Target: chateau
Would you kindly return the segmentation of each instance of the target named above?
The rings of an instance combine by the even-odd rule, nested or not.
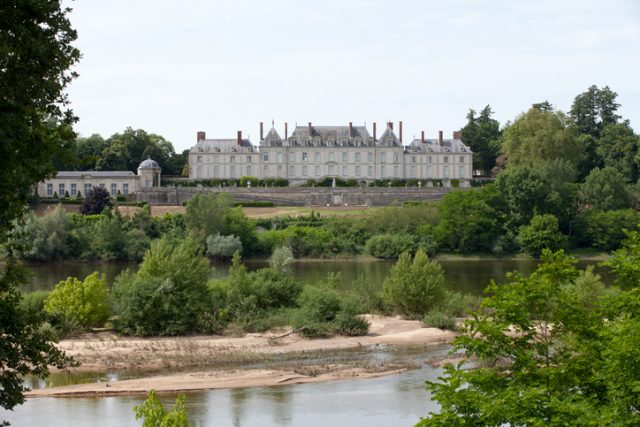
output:
[[[452,139],[444,139],[441,130],[437,139],[425,139],[423,130],[420,137],[403,146],[403,128],[400,120],[397,135],[394,131],[392,122],[388,122],[378,138],[375,122],[371,136],[365,126],[354,126],[351,122],[346,126],[314,126],[311,122],[306,126],[297,126],[289,137],[287,122],[284,127],[284,138],[273,127],[264,135],[264,123],[260,123],[260,146],[255,146],[238,131],[236,139],[207,139],[204,131],[197,132],[197,141],[189,153],[189,179],[194,180],[217,179],[238,179],[245,176],[288,179],[291,184],[302,183],[310,179],[334,178],[353,179],[366,182],[376,180],[411,179],[424,181],[425,185],[432,185],[435,180],[441,181],[444,186],[451,186],[451,180],[457,180],[462,188],[468,186],[472,176],[472,152],[460,139],[460,132],[453,132]]]

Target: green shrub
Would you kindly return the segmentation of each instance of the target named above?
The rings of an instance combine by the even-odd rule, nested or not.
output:
[[[247,187],[247,183],[250,182],[252,187],[254,187],[258,186],[259,179],[255,177],[249,176],[244,176],[240,178],[239,185],[242,187]]]
[[[337,315],[341,309],[341,300],[336,290],[328,289],[312,286],[308,286],[303,289],[298,301],[300,309],[305,321],[316,322],[331,322],[335,320]]]
[[[449,314],[439,309],[435,309],[428,312],[423,318],[422,322],[425,326],[437,328],[445,330],[456,330],[456,319]]]
[[[623,230],[632,230],[637,229],[640,222],[640,214],[631,209],[603,211],[589,209],[579,214],[576,220],[574,232],[574,241],[580,246],[592,247],[606,251],[610,251],[619,248],[625,237]]]
[[[337,315],[335,320],[336,330],[339,334],[350,336],[359,336],[366,335],[369,329],[370,323],[360,316],[361,308],[359,301],[351,296],[343,299],[340,312]]]
[[[400,313],[413,318],[419,318],[432,309],[440,305],[445,298],[444,277],[442,268],[438,262],[429,260],[423,250],[418,250],[413,260],[408,252],[402,254],[383,283],[383,292],[385,300]]]
[[[135,416],[136,420],[143,419],[142,427],[189,427],[189,423],[185,403],[185,398],[184,394],[179,394],[173,407],[172,412],[168,412],[161,401],[156,396],[156,392],[152,388],[149,392],[146,400],[140,405],[134,407]]]
[[[222,259],[229,259],[237,252],[242,252],[242,244],[241,239],[233,235],[225,236],[221,236],[219,233],[214,236],[208,236],[206,240],[206,245],[207,247],[206,254],[212,257]]]
[[[565,246],[566,242],[566,237],[560,232],[557,218],[551,214],[545,214],[543,215],[535,215],[529,224],[520,228],[518,236],[518,242],[521,248],[527,253],[534,257],[538,258],[541,254],[543,249],[547,248],[554,252]]]
[[[104,274],[94,272],[82,281],[72,277],[58,283],[45,300],[44,310],[51,316],[57,316],[66,321],[76,321],[82,329],[94,326],[102,326],[110,316],[109,297]]]
[[[383,234],[371,237],[366,244],[366,249],[368,253],[378,258],[387,259],[394,259],[399,257],[401,253],[408,252],[413,253],[416,246],[416,242],[413,236],[406,234]]]
[[[22,298],[20,301],[20,309],[27,315],[29,319],[33,319],[33,323],[38,323],[45,320],[46,316],[44,310],[44,306],[50,292],[50,291],[39,290],[39,291],[30,292],[22,294]]]
[[[199,324],[198,320],[208,309],[209,294],[207,284],[210,274],[210,269],[207,259],[203,256],[199,244],[193,239],[175,241],[167,237],[163,237],[151,244],[137,273],[123,272],[116,279],[113,289],[119,315],[117,326],[123,333],[141,335],[176,335],[198,331]]]

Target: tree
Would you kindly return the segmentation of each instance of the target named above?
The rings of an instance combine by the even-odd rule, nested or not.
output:
[[[584,183],[580,187],[580,198],[582,203],[591,206],[595,209],[602,210],[614,210],[629,207],[629,197],[624,178],[619,171],[611,167],[602,168],[594,168],[586,178]]]
[[[166,235],[152,243],[144,258],[139,270],[135,274],[127,271],[118,276],[114,284],[114,297],[119,316],[117,327],[125,333],[140,335],[176,335],[200,330],[198,320],[208,309],[207,305],[209,298],[207,282],[210,277],[210,269],[207,259],[202,255],[202,251],[198,242],[190,238],[178,241]]]
[[[614,168],[620,172],[627,183],[634,183],[638,180],[640,157],[638,148],[639,144],[639,137],[635,135],[629,125],[625,124],[614,124],[606,126],[603,130],[601,138],[598,141],[596,150],[601,159],[604,166]]]
[[[105,208],[114,206],[109,193],[105,188],[99,187],[93,187],[85,196],[82,206],[81,212],[85,215],[90,215],[99,214],[103,212]]]
[[[619,104],[615,102],[618,94],[606,86],[600,90],[596,85],[592,85],[588,90],[580,94],[575,98],[570,111],[570,116],[573,123],[579,133],[589,135],[596,139],[600,138],[605,127],[609,125],[618,123],[620,116],[616,114]]]
[[[438,206],[440,214],[440,222],[435,229],[436,237],[441,246],[456,252],[466,253],[476,251],[490,251],[495,240],[502,233],[500,217],[500,212],[493,208],[491,200],[494,196],[492,192],[493,188],[488,187],[478,190],[451,192],[445,195]]]
[[[529,224],[520,228],[518,236],[518,242],[520,246],[525,252],[538,259],[544,249],[548,249],[555,251],[562,248],[566,243],[566,237],[560,231],[558,225],[558,221],[556,217],[550,214],[535,215]]]
[[[574,266],[577,261],[561,252],[543,251],[541,266],[528,278],[514,272],[504,284],[491,283],[480,310],[465,322],[462,335],[454,340],[454,351],[463,351],[468,358],[456,366],[448,364],[442,377],[427,383],[432,395],[440,405],[440,411],[429,415],[418,423],[418,427],[459,425],[488,426],[517,425],[635,425],[639,423],[637,382],[639,377],[640,350],[636,344],[640,330],[640,296],[637,288],[626,291],[606,291],[599,277],[589,270],[580,273]],[[622,268],[638,269],[638,259],[621,261]]]
[[[76,119],[67,107],[68,103],[64,90],[76,74],[69,69],[80,59],[80,52],[71,45],[77,36],[67,17],[69,9],[62,10],[58,1],[33,0],[14,2],[1,2],[0,7],[0,205],[0,241],[5,241],[14,221],[21,218],[34,185],[54,173],[52,158],[66,149],[74,137],[71,125]],[[48,365],[64,366],[69,361],[51,342],[52,336],[41,331],[18,306],[21,297],[16,287],[26,281],[8,246],[8,256],[0,273],[0,387],[0,407],[10,409],[23,402],[25,388],[22,377],[28,375],[44,378],[48,372]]]
[[[58,283],[47,298],[44,307],[45,312],[53,316],[59,317],[68,322],[76,322],[81,328],[100,327],[106,322],[110,314],[109,295],[104,274],[94,272],[81,281],[74,277],[70,277]]]
[[[207,246],[206,254],[214,258],[231,259],[236,252],[242,252],[242,244],[239,238],[233,235],[226,236],[222,236],[219,234],[207,236],[206,243],[206,248]]]
[[[292,270],[293,263],[295,262],[295,258],[292,251],[290,247],[286,246],[280,246],[274,250],[270,258],[270,267],[278,274],[290,274]]]
[[[502,150],[507,157],[510,166],[530,166],[556,159],[563,159],[570,162],[577,168],[584,159],[584,149],[574,129],[568,125],[568,118],[561,112],[553,112],[531,107],[526,113],[522,114],[511,124],[505,127],[503,134]]]
[[[224,215],[232,206],[232,198],[228,193],[210,194],[202,194],[198,193],[188,203],[186,207],[185,220],[188,231],[192,233],[203,243],[209,235],[223,234]]]
[[[179,394],[173,407],[172,412],[168,412],[164,406],[157,397],[155,390],[151,389],[149,392],[146,400],[140,405],[135,406],[134,409],[136,420],[143,419],[142,427],[189,427],[188,417],[186,412],[185,403],[185,394]]]
[[[409,253],[403,253],[391,270],[383,285],[384,298],[400,313],[413,318],[420,318],[431,309],[437,306],[444,300],[445,294],[443,269],[437,261],[430,260],[420,248],[413,259]]]
[[[491,117],[493,113],[489,105],[482,109],[479,116],[476,116],[476,110],[470,109],[467,115],[467,123],[462,130],[462,141],[469,146],[474,154],[473,159],[473,166],[475,170],[481,170],[486,173],[490,171],[495,165],[499,149],[499,140],[501,136],[501,132],[499,128],[499,122]]]

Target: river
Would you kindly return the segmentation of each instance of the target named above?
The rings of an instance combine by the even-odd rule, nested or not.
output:
[[[307,426],[357,426],[413,426],[420,416],[437,409],[424,386],[425,380],[436,379],[442,372],[441,368],[424,367],[403,374],[364,380],[347,380],[324,383],[255,388],[205,391],[187,394],[187,408],[192,425],[221,427],[228,426]],[[12,412],[0,411],[0,420],[6,419],[16,426],[40,425],[53,427],[70,425],[108,427],[140,425],[135,420],[132,407],[142,402],[143,396],[96,398],[46,398],[30,399]],[[479,296],[491,279],[502,282],[510,270],[528,274],[535,269],[537,262],[530,260],[496,259],[456,259],[440,261],[444,270],[446,283],[449,288]],[[346,287],[359,276],[380,287],[393,263],[373,260],[325,260],[319,261],[300,261],[295,264],[294,275],[306,284],[324,279],[329,272],[341,272]],[[89,264],[64,262],[53,264],[29,264],[32,274],[30,282],[23,290],[51,289],[57,282],[71,275],[83,277],[94,271],[105,272],[109,284],[125,268],[136,268],[136,264],[106,263]],[[431,347],[409,355],[421,361],[447,353],[447,347]],[[50,379],[55,383],[67,383],[105,380],[99,376],[90,379],[84,374],[84,378],[58,376]],[[214,264],[214,276],[221,277],[227,275],[228,264]],[[254,269],[265,265],[265,261],[248,261],[249,268]],[[176,395],[162,395],[161,401],[172,404]],[[406,350],[397,350],[392,357],[407,357]],[[582,268],[591,263],[583,261],[578,266]],[[604,273],[604,278],[607,283],[611,279]],[[113,381],[117,374],[107,379]]]

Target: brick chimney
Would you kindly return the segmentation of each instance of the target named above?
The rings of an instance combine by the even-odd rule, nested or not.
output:
[[[403,139],[403,122],[401,121],[399,121],[399,140],[402,145]]]
[[[349,122],[349,138],[351,138],[353,134],[352,130],[353,130],[352,122]]]
[[[206,133],[203,131],[198,131],[197,134],[197,142],[201,141],[206,139]]]
[[[460,140],[461,138],[461,131],[453,131],[453,139],[456,140]]]
[[[243,131],[239,130],[237,132],[237,144],[238,146],[242,146],[242,132]]]
[[[376,122],[373,122],[373,138],[375,144],[376,141],[376,129],[377,127]]]
[[[443,131],[441,130],[440,129],[439,134],[438,141],[439,145],[442,145],[443,143]]]
[[[387,124],[390,129],[393,130],[393,122],[389,121]]]
[[[421,143],[423,143],[424,145],[425,141],[425,132],[423,129],[421,132]]]
[[[312,135],[312,122],[308,122],[308,135],[311,139]]]
[[[285,126],[284,130],[285,140],[289,139],[288,138],[288,124],[286,121],[284,125]]]
[[[263,122],[260,122],[260,140],[261,142],[264,138],[263,133]]]

